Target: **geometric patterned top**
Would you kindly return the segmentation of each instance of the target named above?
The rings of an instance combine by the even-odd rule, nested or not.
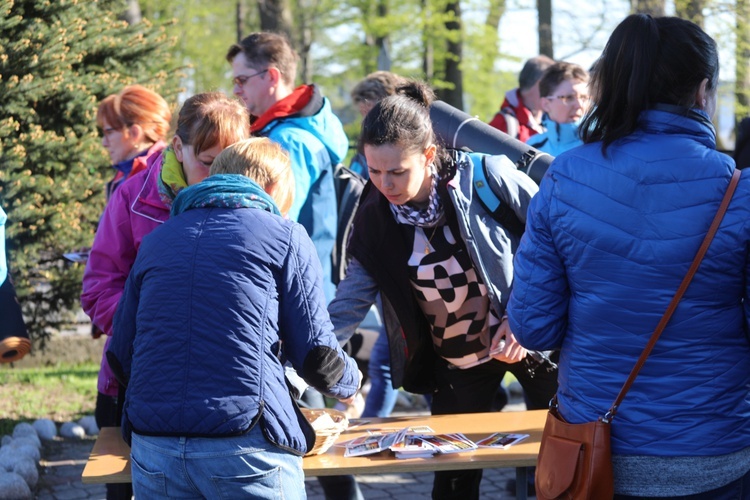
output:
[[[429,229],[415,226],[413,249],[408,264],[411,283],[421,309],[430,323],[435,350],[438,355],[459,368],[488,356],[491,340],[502,321],[491,308],[486,288],[473,266],[463,241],[457,241],[446,223]]]

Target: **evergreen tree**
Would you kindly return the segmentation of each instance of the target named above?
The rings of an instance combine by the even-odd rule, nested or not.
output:
[[[130,27],[109,10],[116,4],[110,0],[0,0],[0,203],[8,214],[6,232],[9,263],[31,333],[41,346],[52,331],[71,319],[71,310],[78,310],[83,264],[65,264],[61,254],[91,244],[95,228],[104,206],[103,186],[111,174],[108,158],[100,143],[95,124],[96,108],[101,99],[129,84],[140,83],[160,92],[167,100],[177,96],[180,73],[170,61],[170,49],[175,42],[166,35],[165,26],[153,26],[147,20]]]

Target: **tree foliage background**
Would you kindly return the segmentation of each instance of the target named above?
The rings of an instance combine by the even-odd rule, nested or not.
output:
[[[102,98],[132,83],[141,83],[174,100],[179,90],[180,66],[170,55],[174,40],[167,35],[166,28],[146,22],[130,27],[109,9],[116,3],[105,0],[0,0],[0,202],[8,214],[6,237],[10,269],[33,337],[43,342],[51,330],[70,320],[70,311],[77,309],[83,267],[79,264],[65,264],[62,253],[91,244],[96,224],[103,209],[105,179],[111,175],[108,158],[100,143],[95,124],[96,108]]]

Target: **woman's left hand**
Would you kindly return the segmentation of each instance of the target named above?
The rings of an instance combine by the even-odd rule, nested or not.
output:
[[[527,356],[527,350],[518,343],[510,329],[507,319],[504,319],[499,328],[491,344],[491,352],[496,351],[501,339],[505,339],[505,345],[503,349],[496,354],[493,354],[493,358],[506,363],[516,363],[521,361]]]

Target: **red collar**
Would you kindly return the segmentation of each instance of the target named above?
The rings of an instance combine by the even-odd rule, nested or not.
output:
[[[298,87],[289,95],[272,106],[252,123],[251,130],[254,133],[260,131],[273,120],[293,115],[302,110],[309,102],[313,94],[315,88],[311,85],[303,85]]]

